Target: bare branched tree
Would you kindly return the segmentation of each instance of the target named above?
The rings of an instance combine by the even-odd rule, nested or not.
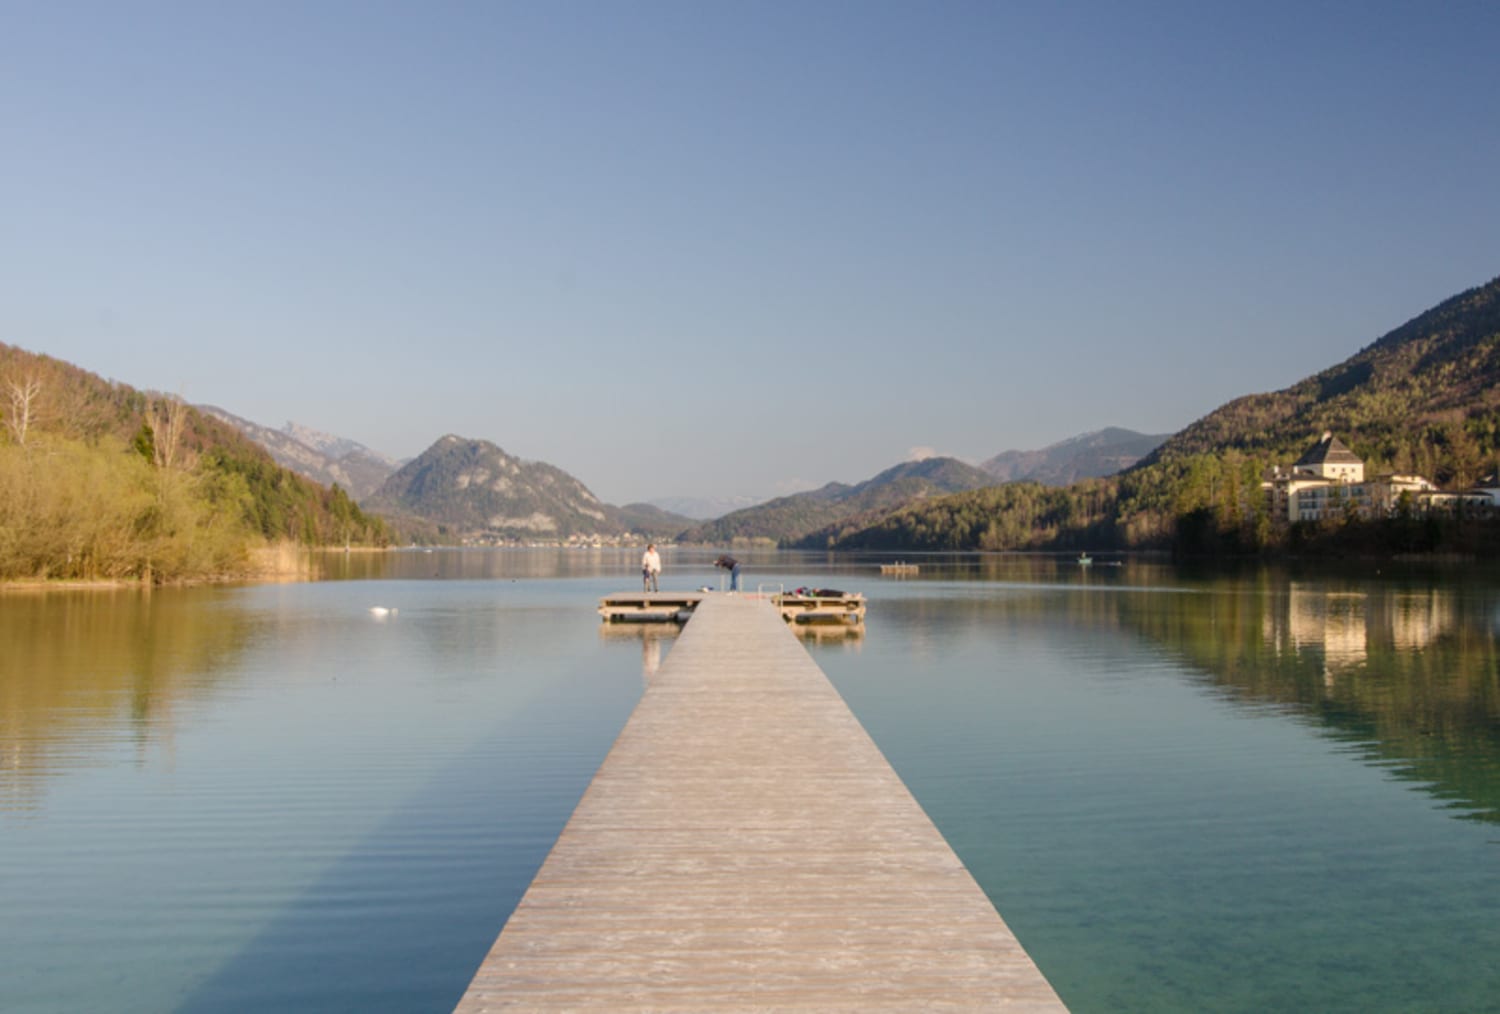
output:
[[[151,428],[154,439],[154,461],[159,468],[170,471],[180,464],[181,440],[187,416],[186,402],[176,395],[168,395],[150,402],[147,412],[147,421]]]
[[[32,374],[20,379],[7,379],[6,384],[6,393],[9,403],[9,410],[6,417],[6,425],[16,443],[23,448],[26,444],[28,432],[37,412],[37,400],[42,388],[41,382]]]

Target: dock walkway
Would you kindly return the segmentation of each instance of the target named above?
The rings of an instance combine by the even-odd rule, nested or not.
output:
[[[1058,998],[954,853],[771,604],[758,598],[715,595],[699,604],[457,1008],[463,1014],[507,1009],[644,1011],[853,1010],[1064,1010]]]

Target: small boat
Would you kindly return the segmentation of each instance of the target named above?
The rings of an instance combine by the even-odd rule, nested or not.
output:
[[[1092,565],[1093,561],[1092,557],[1085,553],[1079,555],[1079,557],[1077,561],[1078,565],[1085,567]]]

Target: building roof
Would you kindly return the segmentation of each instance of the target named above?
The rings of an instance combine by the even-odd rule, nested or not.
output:
[[[1330,432],[1325,432],[1320,440],[1299,458],[1294,467],[1325,464],[1363,464],[1362,459],[1358,458],[1352,451]]]

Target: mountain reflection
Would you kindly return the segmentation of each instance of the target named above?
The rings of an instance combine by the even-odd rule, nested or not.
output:
[[[1121,625],[1151,637],[1206,674],[1214,686],[1232,698],[1253,705],[1277,705],[1314,719],[1397,777],[1421,784],[1470,819],[1500,822],[1500,667],[1493,630],[1495,597],[1468,589],[1353,582],[1284,580],[1268,574],[1252,581],[1208,585],[1194,594],[1113,596]]]
[[[206,608],[214,591],[122,591],[7,593],[0,603],[0,774],[0,811],[27,810],[38,803],[45,777],[73,768],[99,763],[122,746],[142,752],[151,744],[171,744],[177,706],[215,686],[227,658],[239,652],[247,637],[247,624],[238,610]]]

